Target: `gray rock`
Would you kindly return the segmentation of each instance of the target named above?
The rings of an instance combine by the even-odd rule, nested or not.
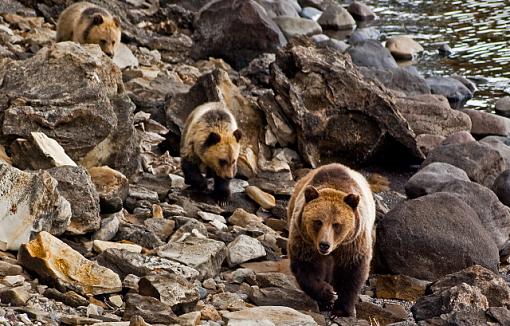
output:
[[[91,238],[93,240],[99,240],[108,241],[114,238],[117,233],[119,229],[120,223],[120,219],[123,215],[123,212],[119,212],[102,219],[100,229],[93,234]]]
[[[424,51],[423,47],[417,42],[411,38],[406,36],[391,36],[386,42],[386,46],[392,55],[398,60],[413,60],[420,53]]]
[[[304,7],[300,14],[303,18],[306,18],[314,21],[318,21],[323,12],[320,10],[313,7]]]
[[[154,217],[150,218],[144,220],[144,225],[147,230],[152,233],[156,235],[161,241],[166,242],[171,235],[174,231],[175,227],[175,220],[168,220],[160,217],[158,218]]]
[[[58,182],[57,188],[63,197],[67,199],[71,206],[72,215],[70,224],[66,231],[73,234],[85,234],[85,233],[98,230],[100,226],[101,219],[99,215],[99,196],[89,174],[83,167],[62,166],[47,170],[50,175]]]
[[[430,88],[432,93],[435,94],[444,95],[448,100],[452,108],[459,109],[463,107],[469,99],[471,99],[473,95],[471,91],[462,83],[454,78],[448,77],[430,77],[426,79],[426,81]]]
[[[485,144],[476,142],[467,142],[467,143],[444,145],[438,147],[431,152],[422,164],[423,167],[434,162],[439,162],[448,163],[464,170],[471,180],[479,183],[487,187],[491,187],[494,181],[499,174],[507,168],[504,160],[500,153],[489,146]]]
[[[201,9],[195,18],[192,53],[195,58],[219,57],[223,58],[237,69],[247,66],[252,59],[261,54],[275,52],[279,46],[285,45],[286,41],[278,26],[273,22],[262,6],[253,0],[222,0],[210,2]]]
[[[228,325],[237,325],[235,326],[246,325],[250,322],[257,321],[261,325],[267,326],[271,325],[280,326],[316,326],[317,324],[312,317],[297,311],[291,308],[279,306],[264,306],[262,307],[256,307],[224,314],[224,316],[228,321]]]
[[[497,247],[485,228],[481,224],[475,211],[463,201],[454,195],[441,192],[400,203],[385,216],[377,227],[377,237],[375,258],[379,269],[382,273],[402,274],[421,279],[434,280],[447,274],[459,271],[472,265],[479,264],[497,272],[499,256]]]
[[[199,299],[198,289],[193,284],[177,274],[163,273],[158,273],[145,276],[140,279],[138,283],[139,290],[139,294],[146,296],[151,296],[172,307],[173,310],[187,310],[193,307]]]
[[[411,199],[437,192],[444,185],[452,181],[457,180],[465,181],[469,182],[469,178],[465,171],[447,163],[436,162],[426,166],[411,177],[405,185],[406,196]]]
[[[359,20],[367,20],[374,19],[376,16],[372,9],[370,7],[363,3],[358,1],[353,1],[348,7],[347,9],[351,15],[355,18]]]
[[[489,146],[493,149],[499,152],[500,154],[503,158],[505,162],[506,167],[510,167],[510,138],[508,137],[494,136],[488,136],[481,139],[480,142]]]
[[[379,41],[373,40],[365,40],[352,45],[347,51],[351,57],[354,64],[358,66],[362,66],[372,68],[386,69],[390,69],[397,68],[398,66],[395,60],[389,51],[389,50],[382,46]]]
[[[266,11],[271,18],[282,16],[299,17],[300,6],[292,0],[256,0]]]
[[[403,68],[382,69],[374,68],[361,67],[359,68],[365,77],[377,80],[388,88],[402,92],[408,95],[430,94],[430,89],[424,79],[420,76],[411,73],[407,70]],[[433,102],[438,102],[433,99],[431,98]]]
[[[124,320],[129,320],[134,316],[139,316],[149,323],[157,323],[169,325],[174,324],[178,324],[178,318],[173,312],[170,306],[152,297],[132,293],[127,295],[126,306],[123,317]]]
[[[176,261],[199,271],[201,279],[212,277],[214,277],[218,274],[222,264],[226,257],[226,248],[223,242],[213,240],[194,237],[190,237],[180,242],[170,242],[167,244],[158,248],[157,252],[158,256]]]
[[[510,207],[510,169],[506,169],[508,170],[503,171],[496,179],[491,189],[492,189],[499,199],[503,204]]]
[[[127,240],[149,249],[153,249],[160,246],[164,245],[164,243],[155,233],[150,231],[145,227],[139,225],[127,224],[121,224],[117,233],[115,237],[115,241]]]
[[[495,106],[496,113],[503,116],[508,117],[510,117],[510,96],[504,96],[496,101]]]
[[[70,204],[60,193],[57,188],[57,181],[46,171],[31,173],[21,171],[0,160],[0,173],[2,180],[0,195],[1,202],[4,207],[0,216],[0,250],[18,250],[20,245],[28,242],[32,232],[47,231],[56,235],[62,234],[68,227],[72,213]]]
[[[345,9],[339,4],[335,2],[330,2],[317,22],[325,29],[342,30],[352,30],[356,26],[356,22],[349,12]]]
[[[362,28],[358,28],[351,34],[349,38],[349,42],[350,44],[354,44],[367,40],[373,40],[378,41],[380,37],[380,32],[377,28],[373,27],[366,27]]]
[[[230,267],[235,266],[251,260],[263,257],[267,254],[262,244],[258,240],[253,238],[246,235],[239,235],[236,239],[227,245],[227,261]]]
[[[252,287],[252,290],[249,295],[249,300],[258,306],[284,306],[298,310],[305,311],[319,312],[317,302],[308,296],[300,289],[292,288],[269,287],[260,289],[256,287]]]
[[[476,136],[485,136],[489,135],[510,136],[510,119],[486,112],[478,110],[469,109],[465,109],[461,111],[465,113],[470,117],[472,122],[472,126],[471,133]]]
[[[342,53],[345,53],[350,46],[346,42],[332,38],[331,38],[325,42],[325,45],[333,49],[337,50]]]
[[[303,18],[297,17],[280,16],[273,19],[280,28],[287,39],[300,35],[304,35],[309,36],[322,33],[322,29],[320,25],[315,21]]]

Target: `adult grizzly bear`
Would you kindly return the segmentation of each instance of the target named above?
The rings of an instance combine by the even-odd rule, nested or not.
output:
[[[369,184],[362,175],[341,164],[329,164],[311,171],[297,183],[288,206],[288,219],[290,230],[288,249],[292,271],[302,289],[319,303],[321,309],[328,309],[332,306],[332,313],[337,316],[355,316],[355,305],[359,291],[367,280],[372,256],[372,231],[376,213],[374,200]],[[336,293],[339,297],[334,301]]]

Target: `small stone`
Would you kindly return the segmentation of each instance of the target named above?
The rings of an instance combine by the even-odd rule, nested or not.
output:
[[[199,293],[197,289],[193,284],[177,274],[163,273],[165,274],[153,274],[142,277],[138,284],[139,290],[139,294],[153,297],[170,306],[174,309],[182,309],[185,311],[189,308],[193,307],[199,299]]]
[[[117,233],[114,240],[118,241],[125,240],[132,242],[141,246],[149,249],[153,249],[158,247],[164,245],[164,242],[153,232],[149,230],[145,227],[139,225],[129,224],[121,224]]]
[[[273,19],[277,24],[280,28],[287,39],[290,39],[295,36],[302,35],[310,36],[316,34],[322,33],[322,29],[320,25],[315,21],[308,19],[297,17],[281,16],[273,18]]]
[[[254,225],[258,223],[262,223],[263,219],[254,214],[249,213],[242,209],[243,208],[237,208],[229,218],[229,223],[235,225],[242,227],[246,227],[253,224]]]
[[[438,48],[438,51],[441,55],[446,56],[450,55],[453,52],[451,47],[446,43],[442,43]]]
[[[387,48],[383,47],[379,41],[375,40],[365,40],[352,45],[347,51],[351,57],[354,64],[358,66],[373,68],[387,69],[391,69],[398,68],[398,64]]]
[[[445,140],[440,144],[443,145],[460,144],[472,142],[475,142],[476,140],[471,134],[470,132],[466,131],[459,131],[446,137]]]
[[[91,238],[93,240],[97,240],[108,241],[114,238],[118,231],[120,224],[120,218],[125,215],[122,211],[121,212],[115,213],[109,216],[102,219],[101,221],[101,225],[100,229],[93,234]]]
[[[200,211],[199,210],[198,214],[203,220],[211,222],[212,221],[217,221],[223,223],[227,223],[224,217],[220,215],[206,212]]]
[[[216,289],[216,283],[213,278],[208,278],[202,282],[202,286],[207,289],[214,290]]]
[[[356,22],[349,12],[336,2],[331,2],[326,8],[321,16],[317,22],[325,29],[342,30],[352,30],[356,26]]]
[[[141,253],[142,249],[142,247],[138,245],[134,244],[123,243],[113,242],[108,241],[94,240],[93,243],[93,247],[96,252],[100,253],[106,250],[111,248],[115,249],[126,250],[130,252]]]
[[[227,260],[228,264],[232,267],[251,260],[263,257],[267,254],[262,244],[258,240],[248,236],[244,235],[239,235],[235,240],[228,244],[227,249]]]
[[[350,35],[349,39],[349,43],[352,44],[358,43],[367,40],[379,40],[381,34],[379,30],[374,27],[366,27],[362,28],[358,28]]]
[[[214,307],[213,305],[207,304],[209,305],[205,305],[205,307],[201,309],[200,314],[201,312],[201,319],[203,320],[207,320],[218,321],[222,320],[222,318],[218,312]]]
[[[426,287],[430,282],[417,279],[403,275],[382,275],[377,278],[376,289],[376,294],[377,298],[388,299],[394,299],[410,301],[414,301],[425,294]]]
[[[115,306],[115,307],[120,308],[122,307],[124,303],[121,296],[119,295],[113,295],[108,298],[109,302]]]
[[[112,59],[115,64],[121,69],[124,69],[128,67],[137,67],[139,64],[138,60],[133,54],[131,50],[123,43],[119,43]]]
[[[247,195],[253,200],[259,204],[262,208],[266,209],[270,209],[276,206],[276,202],[275,197],[270,194],[263,191],[259,188],[255,186],[248,186],[245,190]]]
[[[355,18],[359,20],[370,20],[375,18],[376,16],[372,9],[365,4],[358,1],[353,1],[348,7],[347,9],[351,15]]]
[[[248,306],[244,301],[239,294],[228,292],[216,294],[212,296],[212,303],[215,308],[219,310],[226,310],[235,311],[244,309]]]
[[[389,50],[392,55],[398,60],[411,60],[417,56],[420,53],[424,51],[423,47],[417,42],[411,38],[406,36],[393,36],[386,41],[386,46]]]

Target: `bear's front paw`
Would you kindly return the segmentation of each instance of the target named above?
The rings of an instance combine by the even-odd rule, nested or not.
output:
[[[331,285],[326,283],[323,287],[321,291],[319,292],[319,296],[317,301],[320,309],[322,311],[331,310],[335,299],[336,294],[332,286]]]

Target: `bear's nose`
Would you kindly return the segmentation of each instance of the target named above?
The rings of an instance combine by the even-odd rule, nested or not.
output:
[[[324,253],[325,252],[327,252],[330,247],[330,244],[326,242],[320,242],[319,247],[320,251]]]

